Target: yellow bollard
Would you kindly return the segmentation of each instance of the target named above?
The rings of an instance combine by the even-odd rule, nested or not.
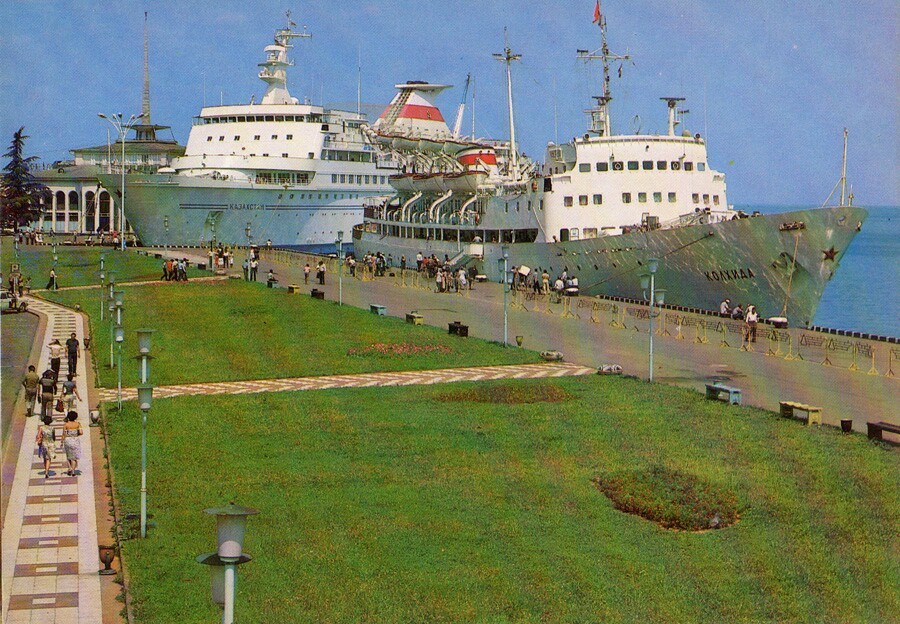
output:
[[[880,374],[875,365],[876,359],[876,349],[873,347],[871,350],[871,366],[867,374],[870,375],[878,375]]]
[[[833,339],[829,339],[825,346],[825,358],[821,364],[824,365],[831,366],[833,365],[829,357],[829,351],[834,351],[834,343]]]
[[[895,375],[892,369],[892,366],[894,358],[894,351],[891,347],[888,350],[889,355],[888,360],[888,370],[885,374],[886,377],[894,377]]]
[[[563,312],[560,318],[572,318],[579,319],[580,317],[576,314],[571,311],[571,297],[563,296]]]
[[[723,322],[719,322],[716,329],[717,333],[721,333],[721,340],[719,346],[722,348],[727,348],[731,346],[726,339],[727,328]]]
[[[854,343],[851,348],[852,356],[852,361],[847,370],[854,371],[858,371],[859,369],[857,362],[859,349],[859,343]]]
[[[678,318],[678,320],[676,323],[676,333],[675,340],[685,340],[683,333],[683,328],[684,316]]]
[[[589,319],[591,323],[599,324],[601,322],[599,317],[600,307],[600,303],[596,301],[592,303],[591,310],[590,318]]]
[[[708,344],[709,341],[707,332],[707,328],[705,320],[701,319],[699,323],[695,326],[696,332],[696,342],[700,344]],[[702,327],[702,333],[700,332]]]

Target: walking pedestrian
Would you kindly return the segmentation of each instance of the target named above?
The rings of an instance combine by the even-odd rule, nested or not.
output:
[[[250,281],[257,281],[258,266],[259,262],[255,258],[250,261]]]
[[[76,386],[73,375],[69,374],[66,380],[62,384],[62,398],[66,411],[74,409],[76,400],[80,401],[81,399]]]
[[[63,429],[63,448],[65,452],[69,468],[67,475],[74,476],[81,473],[77,470],[78,461],[80,458],[81,452],[79,436],[83,435],[83,431],[81,423],[77,422],[78,414],[73,410],[68,412]]]
[[[757,311],[754,305],[749,305],[746,311],[745,320],[748,330],[748,338],[749,342],[756,342],[758,320],[759,316]]]
[[[57,290],[58,286],[57,279],[57,275],[54,269],[51,268],[49,275],[49,279],[46,288],[48,290]]]
[[[249,264],[248,260],[245,259],[242,264],[243,276],[244,280],[247,281],[249,280]]]
[[[56,379],[52,369],[48,369],[43,374],[39,382],[41,393],[41,413],[42,417],[50,417],[52,414],[52,404],[57,390]]]
[[[58,339],[54,339],[49,345],[50,366],[54,374],[54,382],[58,380],[61,364],[62,347]]]
[[[23,379],[22,384],[25,389],[26,411],[26,417],[32,417],[34,404],[37,395],[40,382],[40,378],[37,373],[34,365],[30,365]]]
[[[424,258],[421,252],[418,252],[416,256],[417,271],[421,271]]]
[[[76,337],[76,333],[72,332],[70,337],[66,342],[68,371],[69,375],[76,375],[76,370],[79,352],[80,344]]]
[[[325,279],[326,267],[323,261],[319,260],[316,271],[318,280],[320,285],[325,285]]]
[[[56,439],[55,428],[51,427],[52,419],[49,415],[42,418],[42,424],[38,427],[35,440],[37,447],[38,456],[43,460],[45,479],[50,477],[50,465],[55,457],[55,445]]]
[[[308,284],[308,282],[311,270],[309,263],[306,263],[304,267],[304,284]]]

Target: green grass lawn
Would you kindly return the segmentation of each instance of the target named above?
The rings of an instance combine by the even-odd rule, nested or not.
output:
[[[553,380],[186,398],[155,401],[149,420],[149,505],[156,525],[146,539],[125,541],[124,552],[138,622],[215,622],[219,612],[209,601],[208,569],[194,562],[194,556],[215,549],[215,522],[201,510],[231,501],[261,510],[249,522],[245,548],[255,559],[239,569],[237,621],[262,622],[887,622],[900,612],[898,453],[857,435],[847,436],[830,427],[810,428],[759,410],[706,401],[697,393],[635,381],[596,376]],[[728,528],[700,533],[673,531],[617,510],[592,481],[597,475],[656,466],[680,471],[733,493],[741,510],[740,521]],[[108,419],[116,486],[124,512],[139,510],[140,418],[133,402]],[[549,386],[561,401],[508,404],[517,389]],[[467,402],[458,393],[485,393],[501,398],[496,402]]]
[[[287,293],[284,289],[268,289],[259,284],[230,280],[222,282],[196,282],[124,287],[126,340],[123,347],[123,382],[127,387],[138,384],[138,366],[131,358],[137,354],[136,328],[154,328],[152,382],[157,385],[207,381],[221,381],[376,371],[407,370],[530,362],[538,360],[537,353],[520,349],[509,349],[474,338],[460,338],[433,327],[407,325],[402,319],[372,315],[368,311]],[[95,339],[92,347],[99,369],[99,386],[111,387],[117,384],[116,371],[108,369],[109,324],[98,324],[98,290],[48,293],[48,298],[72,306],[77,304],[91,313],[91,334]],[[375,343],[423,345],[440,345],[447,348],[425,353],[397,355],[348,355],[350,349],[363,349]]]
[[[99,284],[99,263],[101,254],[105,255],[105,271],[116,271],[116,281],[142,281],[158,279],[161,273],[161,261],[136,254],[130,251],[123,253],[110,247],[76,247],[57,244],[58,260],[56,266],[59,287],[91,285]],[[23,275],[32,279],[32,289],[41,289],[47,285],[50,271],[53,266],[53,257],[51,245],[42,246],[22,246],[19,251],[18,258]],[[2,238],[2,265],[4,276],[8,273],[10,264],[17,261],[12,237],[7,236]],[[61,244],[63,237],[58,237]]]

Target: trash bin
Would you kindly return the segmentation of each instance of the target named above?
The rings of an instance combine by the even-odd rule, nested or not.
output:
[[[840,421],[841,431],[844,433],[852,433],[852,419],[841,419]]]
[[[455,321],[448,324],[448,334],[453,335],[459,335],[459,330],[461,326],[461,321]]]
[[[457,329],[457,335],[460,337],[468,337],[468,334],[469,326],[460,324]]]

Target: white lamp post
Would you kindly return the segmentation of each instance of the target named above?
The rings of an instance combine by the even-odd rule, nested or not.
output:
[[[168,258],[168,247],[169,225],[169,216],[165,214],[164,221],[165,236],[164,245],[164,249],[166,258]]]
[[[116,321],[114,329],[114,337],[118,347],[117,370],[117,399],[119,412],[122,408],[122,399],[121,395],[122,385],[122,368],[121,364],[122,356],[122,345],[124,341],[123,313],[124,309],[124,291],[118,290],[114,292],[114,304],[116,312]]]
[[[503,316],[504,320],[503,337],[504,348],[508,346],[508,307],[507,303],[508,295],[508,246],[504,245],[501,248],[502,258],[498,260],[498,264],[502,266],[502,279],[504,299],[503,300]]]
[[[146,444],[147,438],[147,420],[152,401],[153,386],[147,383],[143,383],[137,387],[139,407],[142,413],[141,463],[141,478],[140,501],[141,505],[140,516],[140,533],[142,538],[146,538],[147,520],[147,488],[146,484],[147,452]]]
[[[343,231],[338,231],[336,244],[337,244],[339,264],[339,306],[342,306],[342,288],[343,262],[342,242],[343,236]]]
[[[215,515],[217,520],[217,532],[218,550],[213,553],[206,553],[195,558],[199,563],[212,566],[212,600],[224,608],[222,624],[233,624],[236,580],[236,566],[251,561],[251,557],[242,551],[247,517],[260,513],[256,509],[241,507],[229,502],[225,507],[204,509],[205,513]]]
[[[127,122],[123,120],[123,115],[119,113],[114,114],[111,118],[101,113],[97,113],[99,117],[109,122],[116,130],[120,139],[122,148],[121,173],[121,186],[120,221],[119,225],[120,239],[120,248],[123,252],[126,248],[125,237],[125,197],[126,193],[125,182],[125,143],[127,132],[143,118],[143,113],[138,115],[131,115]]]
[[[245,275],[244,276],[246,280],[249,280],[249,268],[251,260],[251,222],[247,222],[245,229],[245,233],[247,238],[247,267],[245,271],[244,270]]]
[[[653,320],[655,315],[654,308],[657,298],[657,294],[655,288],[655,274],[658,269],[658,259],[654,258],[650,258],[647,265],[649,273],[641,275],[641,285],[646,297],[646,290],[648,286],[650,290],[649,305],[649,370],[648,381],[653,382]],[[663,303],[665,290],[660,290],[659,303]]]
[[[100,268],[99,275],[101,288],[100,291],[100,322],[104,320],[104,303],[106,289],[105,288],[105,254],[101,254],[99,260]]]
[[[116,272],[111,270],[108,273],[108,291],[106,296],[110,322],[110,362],[109,367],[110,369],[114,368],[114,353],[113,349],[114,337],[114,325],[113,314],[115,310],[114,294],[116,283]]]

